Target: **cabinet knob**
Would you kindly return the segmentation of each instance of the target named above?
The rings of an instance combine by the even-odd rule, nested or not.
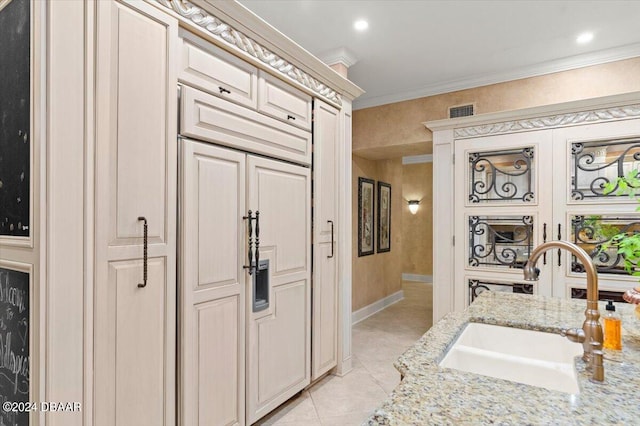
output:
[[[219,86],[219,90],[221,94],[227,93],[228,94],[232,93],[227,89],[221,86]]]

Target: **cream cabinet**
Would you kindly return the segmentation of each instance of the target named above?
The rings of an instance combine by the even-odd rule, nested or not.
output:
[[[215,143],[265,155],[305,164],[311,164],[311,133],[251,110],[195,89],[185,86],[182,91],[181,120],[181,134],[187,136]]]
[[[534,247],[546,241],[561,239],[573,242],[589,254],[599,274],[600,298],[620,298],[625,290],[637,284],[637,280],[623,269],[624,258],[615,248],[600,250],[616,233],[640,233],[640,216],[636,211],[637,201],[604,193],[603,185],[633,170],[640,170],[640,122],[633,97],[626,99],[611,97],[527,110],[427,123],[434,131],[434,187],[434,220],[441,224],[434,233],[434,245],[440,248],[434,259],[434,282],[439,283],[434,290],[434,321],[450,311],[464,310],[482,291],[502,291],[570,298],[584,298],[586,294],[585,268],[572,254],[550,249],[537,262],[541,278],[534,282],[523,281],[522,269]]]
[[[338,208],[335,195],[338,191],[338,140],[339,111],[316,98],[314,104],[314,261],[313,284],[313,310],[312,327],[313,331],[312,378],[316,379],[337,365],[338,301],[338,261],[336,236],[340,225],[337,220],[337,212]]]
[[[180,30],[180,62],[178,78],[182,82],[238,104],[255,109],[257,108],[257,90],[258,72],[257,68],[237,57],[185,30]]]
[[[311,131],[312,116],[311,109],[312,100],[310,96],[277,78],[272,76],[264,71],[260,71],[258,83],[258,108],[261,112],[278,119],[306,130]]]
[[[33,240],[39,263],[33,284],[45,293],[34,328],[39,353],[31,371],[38,395],[82,402],[82,413],[46,414],[38,421],[79,425],[247,425],[255,422],[336,366],[342,374],[350,371],[351,101],[363,92],[236,2],[141,0],[105,0],[35,3],[34,62],[46,59],[45,74],[34,79],[34,104],[45,109],[32,133],[45,137],[52,150],[34,156],[36,191],[34,205],[43,207],[34,226],[39,236]],[[317,121],[314,125],[311,111],[315,97]]]
[[[95,256],[94,355],[94,425],[175,425],[175,367],[176,215],[175,211],[177,168],[176,133],[177,102],[175,92],[177,82],[173,64],[176,60],[177,20],[142,2],[97,2],[96,111],[95,196]]]

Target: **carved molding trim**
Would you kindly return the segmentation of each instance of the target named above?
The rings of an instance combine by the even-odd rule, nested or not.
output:
[[[459,128],[454,130],[454,137],[457,139],[482,136],[493,134],[511,133],[516,132],[590,123],[636,117],[640,117],[640,104],[608,108],[590,111],[563,114],[536,118],[511,121]]]
[[[332,89],[310,76],[305,72],[281,58],[245,35],[206,11],[184,0],[155,0],[160,4],[172,10],[205,30],[216,38],[259,60],[272,69],[301,84],[321,96],[338,105],[342,105],[341,96]]]

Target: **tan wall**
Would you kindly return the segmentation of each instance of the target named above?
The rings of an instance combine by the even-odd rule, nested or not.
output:
[[[431,152],[431,133],[420,123],[427,121],[447,118],[448,107],[462,104],[475,103],[477,114],[531,107],[636,91],[640,91],[640,57],[626,60],[491,85],[358,110],[353,112],[353,149],[355,153],[363,149],[387,147],[396,145],[421,144],[427,152]]]
[[[432,232],[432,199],[432,163],[423,163],[403,165],[403,181],[402,188],[404,203],[402,210],[402,246],[403,252],[402,273],[426,275],[432,275],[432,259],[433,255]],[[407,200],[421,200],[418,212],[414,216],[409,210]]]
[[[400,159],[373,161],[353,156],[353,178],[352,182],[353,198],[353,259],[352,310],[355,311],[398,291],[401,290],[402,260],[402,219],[403,215],[402,208],[403,204],[402,195],[402,179],[403,167]],[[368,256],[358,257],[357,243],[358,209],[357,203],[358,185],[358,177],[366,177],[377,181],[382,181],[391,184],[392,205],[391,218],[391,251],[384,253],[376,253]],[[377,211],[375,228],[377,237]],[[377,185],[376,187],[376,206],[377,210]]]

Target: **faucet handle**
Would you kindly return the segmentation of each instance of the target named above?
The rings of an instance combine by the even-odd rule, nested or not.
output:
[[[600,383],[604,381],[604,372],[603,357],[602,344],[598,342],[592,341],[590,343],[592,349],[591,356],[591,363],[592,377],[590,381]]]
[[[584,342],[586,338],[585,334],[583,330],[579,328],[574,328],[570,329],[562,329],[559,334],[563,337],[567,337],[570,341],[579,343],[583,343]]]

